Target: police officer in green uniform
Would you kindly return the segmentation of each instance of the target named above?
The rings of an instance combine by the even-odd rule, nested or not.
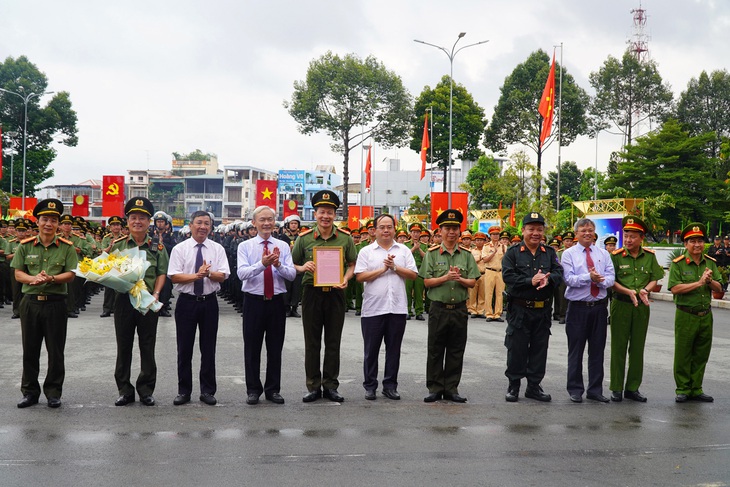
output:
[[[355,246],[358,253],[365,247],[374,241],[374,219],[369,219],[364,226],[364,231],[361,231],[361,242]],[[364,289],[364,284],[353,279],[355,283],[354,291],[356,316],[361,316],[361,312]]]
[[[73,231],[73,225],[76,224],[72,216],[67,214],[60,216],[59,225],[60,236],[72,242],[79,261],[83,260],[84,257],[90,257],[90,250],[87,245],[86,241]],[[68,287],[67,305],[67,313],[69,318],[78,318],[77,307],[78,295],[85,279],[75,275],[75,277]]]
[[[419,276],[414,280],[406,280],[406,291],[408,303],[408,310],[407,319],[411,319],[412,315],[417,320],[423,321],[424,303],[424,292],[425,288],[423,278]],[[429,247],[426,243],[421,243],[420,238],[424,229],[422,225],[416,222],[411,224],[408,228],[412,240],[406,242],[405,244],[411,251],[418,269],[422,265],[423,259]]]
[[[12,293],[10,281],[10,277],[11,273],[10,264],[11,259],[7,257],[6,246],[7,242],[12,236],[8,234],[9,221],[0,218],[0,308],[4,307],[3,304],[9,304],[12,299]]]
[[[721,276],[713,259],[703,253],[706,236],[706,227],[700,223],[691,223],[681,232],[686,250],[684,254],[673,260],[669,270],[668,287],[673,294],[676,307],[675,320],[675,338],[674,375],[676,386],[676,402],[685,402],[689,400],[712,402],[713,397],[704,393],[702,386],[703,379],[712,344],[713,318],[711,307],[711,291],[722,291]]]
[[[30,236],[28,232],[30,228],[31,224],[30,220],[19,218],[14,221],[15,232],[15,236],[7,241],[5,249],[7,258],[11,261],[21,241]],[[22,284],[16,281],[14,271],[10,276],[10,280],[13,304],[12,305],[13,313],[10,319],[18,319],[20,315],[19,309],[22,298]]]
[[[533,212],[526,214],[522,221],[523,229],[523,241],[508,248],[502,260],[502,274],[509,297],[508,306],[506,335],[504,344],[507,349],[507,366],[505,374],[509,381],[507,394],[504,399],[508,402],[518,402],[522,377],[527,379],[525,397],[548,403],[551,399],[550,394],[545,393],[540,385],[545,375],[551,324],[551,307],[554,291],[563,281],[563,271],[554,248],[542,243],[546,223],[542,215]]]
[[[23,408],[36,404],[42,390],[38,381],[40,352],[44,339],[48,355],[48,367],[43,388],[49,407],[56,408],[61,406],[62,388],[65,376],[64,353],[68,320],[65,310],[67,283],[72,282],[78,261],[72,243],[56,235],[59,218],[63,210],[63,204],[58,199],[48,199],[38,202],[33,211],[39,225],[39,235],[21,240],[11,264],[17,281],[22,284],[23,299],[19,306],[22,334],[23,354],[23,370],[21,384],[22,399],[16,406]]]
[[[567,310],[567,301],[565,297],[566,285],[563,280],[555,289],[554,298],[555,299],[554,306],[553,319],[559,321],[559,324],[565,324],[565,318]],[[557,252],[559,262],[562,258],[563,252],[574,245],[575,237],[575,232],[571,230],[566,232],[562,236],[562,240],[563,248]]]
[[[122,218],[118,216],[112,216],[107,221],[107,228],[109,229],[109,233],[102,239],[101,246],[101,251],[110,252],[114,241],[121,237],[122,222]],[[113,309],[117,293],[112,289],[108,287],[105,287],[102,311],[100,317],[110,317]]]
[[[424,402],[433,402],[442,398],[461,403],[466,402],[466,397],[460,395],[458,391],[463,365],[463,357],[467,339],[468,310],[467,310],[468,288],[474,287],[481,274],[470,250],[459,246],[460,227],[464,217],[457,209],[447,209],[438,216],[436,222],[440,228],[443,239],[442,244],[431,246],[425,254],[418,276],[422,277],[431,303],[428,318],[428,338],[426,380],[429,394],[424,398]]]
[[[649,293],[659,279],[663,278],[663,270],[658,263],[653,251],[641,245],[648,228],[640,218],[633,216],[625,216],[622,221],[623,231],[623,247],[611,252],[615,275],[610,312],[611,346],[610,380],[611,400],[618,402],[622,400],[622,390],[625,398],[640,402],[647,402],[646,397],[639,392],[643,374],[644,349],[650,316]],[[628,371],[625,370],[628,350]]]
[[[346,310],[345,291],[349,280],[354,276],[354,269],[357,258],[357,251],[351,237],[346,231],[336,228],[334,224],[337,208],[341,205],[338,197],[333,191],[323,190],[313,194],[312,201],[316,223],[313,229],[300,233],[292,250],[292,258],[298,273],[304,273],[302,279],[302,317],[305,345],[305,368],[307,393],[303,398],[303,402],[312,402],[323,396],[332,401],[341,402],[345,399],[337,390],[339,386],[340,354],[340,345]],[[332,286],[314,286],[315,264],[313,260],[315,247],[341,247],[345,272],[340,284]],[[320,370],[320,354],[324,330],[324,359]]]
[[[115,402],[115,406],[124,406],[135,401],[135,386],[141,402],[148,407],[156,404],[153,395],[156,383],[157,368],[155,358],[156,336],[159,312],[148,311],[145,315],[134,309],[127,295],[119,295],[115,302],[114,315],[117,349],[115,376],[119,397]],[[152,245],[148,232],[151,218],[154,213],[154,207],[147,198],[137,197],[129,200],[124,207],[130,232],[129,236],[118,239],[113,245],[112,250],[123,250],[136,247],[144,251],[150,265],[143,277],[148,292],[158,299],[166,278],[169,260],[168,252],[163,244]],[[140,372],[134,387],[130,380],[135,330],[138,336],[140,355]]]

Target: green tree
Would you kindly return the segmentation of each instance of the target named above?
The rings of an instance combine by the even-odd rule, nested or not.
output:
[[[567,161],[561,164],[560,179],[560,191],[561,199],[568,196],[572,201],[576,201],[580,200],[580,192],[582,180],[582,174],[576,163],[572,161]],[[556,202],[558,177],[557,170],[548,172],[546,180],[548,200]],[[562,201],[560,207],[564,207]]]
[[[49,167],[57,155],[52,145],[54,140],[67,146],[76,146],[78,141],[77,134],[77,116],[72,107],[69,93],[64,91],[55,93],[45,106],[41,106],[38,95],[46,93],[48,86],[48,79],[25,55],[17,58],[8,57],[0,65],[0,88],[16,93],[0,92],[0,122],[2,126],[4,147],[12,146],[14,150],[13,191],[20,195],[22,186],[22,174],[24,113],[25,109],[24,98],[31,94],[37,94],[28,99],[27,114],[26,195],[31,196],[35,194],[35,189],[45,180],[53,176],[55,171]],[[3,176],[0,187],[3,191],[9,191],[11,158],[8,151],[4,149],[2,158]]]
[[[410,197],[411,203],[408,208],[408,213],[411,215],[430,214],[431,205],[430,194],[428,194],[422,198],[418,195],[414,195]]]
[[[509,188],[505,185],[501,176],[501,169],[499,163],[491,156],[482,155],[479,158],[476,165],[471,168],[462,187],[469,193],[474,208],[480,208],[484,205],[490,205],[495,209],[498,205],[499,201],[512,201],[514,198],[514,187]]]
[[[412,138],[409,147],[420,154],[423,135],[424,119],[428,110],[429,114],[433,109],[433,116],[429,120],[429,124],[433,129],[429,136],[431,145],[433,149],[433,161],[428,161],[431,165],[436,164],[442,171],[456,159],[477,160],[482,154],[479,144],[486,122],[484,111],[475,101],[472,96],[462,84],[454,83],[453,94],[452,157],[450,164],[448,155],[449,141],[449,120],[450,76],[443,76],[440,82],[433,88],[426,86],[416,100],[412,125]],[[444,178],[442,191],[446,191],[446,178]],[[431,149],[427,156],[431,158]]]
[[[509,144],[523,144],[537,153],[537,173],[541,174],[543,152],[558,136],[557,121],[561,118],[562,145],[566,146],[573,142],[578,135],[585,134],[588,128],[586,114],[589,98],[585,91],[577,85],[573,77],[562,67],[562,105],[556,101],[561,97],[559,84],[556,78],[555,126],[550,137],[540,146],[539,139],[542,120],[538,108],[550,67],[551,59],[544,51],[538,50],[530,55],[524,63],[518,65],[506,79],[500,90],[501,94],[490,123],[485,132],[485,146],[495,152],[504,151]],[[538,178],[536,189],[539,198],[541,184]],[[556,62],[556,77],[561,67]]]
[[[621,60],[610,55],[600,69],[590,75],[590,83],[596,93],[590,105],[590,112],[592,119],[592,130],[597,131],[614,127],[626,138],[626,145],[631,145],[633,138],[633,132],[639,123],[651,120],[661,120],[669,113],[672,103],[672,93],[668,84],[664,84],[654,61],[640,62],[627,50]]]
[[[726,192],[722,182],[711,177],[710,172],[712,168],[708,162],[707,147],[715,137],[713,132],[692,137],[675,119],[669,119],[659,131],[636,139],[635,144],[627,147],[620,155],[623,160],[617,164],[617,171],[610,176],[609,185],[614,194],[627,197],[646,198],[657,198],[664,195],[671,195],[674,207],[667,203],[667,198],[660,200],[663,205],[658,217],[674,228],[680,228],[683,222],[692,221],[706,221],[721,217]]]
[[[174,159],[180,161],[209,161],[217,157],[216,154],[210,153],[204,153],[199,149],[195,149],[195,150],[187,154],[176,152],[172,152]]]
[[[370,55],[364,61],[354,54],[347,54],[343,58],[329,51],[321,57],[311,61],[304,81],[295,81],[291,101],[285,101],[284,106],[299,125],[299,131],[305,135],[323,131],[333,139],[332,150],[343,155],[343,177],[344,193],[348,195],[350,151],[370,138],[384,147],[404,145],[407,141],[412,117],[412,98],[403,85],[401,78]],[[348,215],[347,198],[343,200],[343,215]]]

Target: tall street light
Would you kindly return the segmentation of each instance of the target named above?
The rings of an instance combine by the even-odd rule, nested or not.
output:
[[[26,163],[27,141],[27,129],[28,107],[29,100],[34,97],[39,97],[46,94],[52,94],[53,92],[30,93],[25,96],[19,93],[11,91],[6,89],[0,88],[0,91],[18,96],[24,101],[24,120],[23,143],[23,171],[22,194],[22,210],[25,210],[25,196],[26,174]]]
[[[489,42],[488,40],[478,42],[464,46],[456,50],[456,46],[460,39],[467,34],[464,32],[460,32],[450,51],[443,47],[420,40],[414,39],[415,42],[427,45],[438,49],[444,52],[450,60],[450,96],[449,119],[449,142],[447,168],[448,205],[451,209],[452,199],[451,171],[452,159],[452,145],[453,123],[453,64],[456,54],[464,49]]]

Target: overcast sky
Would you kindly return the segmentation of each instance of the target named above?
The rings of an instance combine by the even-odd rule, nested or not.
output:
[[[412,42],[414,38],[450,48],[460,31],[466,32],[463,44],[489,39],[489,43],[460,51],[454,62],[454,79],[469,90],[490,119],[505,77],[538,48],[550,53],[554,45],[564,43],[563,65],[590,94],[588,78],[611,55],[620,58],[633,31],[632,10],[639,7],[639,0],[588,1],[584,0],[472,0],[266,1],[129,0],[123,3],[92,0],[4,0],[0,5],[0,58],[26,56],[48,76],[50,91],[69,91],[78,116],[79,146],[72,148],[61,147],[53,166],[57,175],[46,184],[71,184],[108,174],[126,174],[126,169],[169,169],[173,151],[186,152],[197,149],[218,154],[220,165],[251,165],[268,169],[309,169],[318,164],[332,164],[342,173],[342,156],[332,152],[327,135],[303,136],[281,103],[291,97],[294,81],[304,79],[309,62],[329,50],[339,54],[373,55],[399,75],[414,98],[428,85],[434,86],[449,69],[448,57],[436,49]],[[642,5],[647,12],[650,55],[677,96],[703,70],[725,69],[730,35],[730,3],[726,0],[643,0]],[[575,160],[580,168],[592,167],[596,160],[596,142],[583,138],[563,150],[562,161]],[[376,148],[376,162],[386,157],[400,158],[402,169],[418,169],[419,155],[407,148],[386,150]],[[601,134],[598,147],[599,169],[603,170],[609,153],[619,148],[622,139]],[[558,148],[551,146],[544,159],[545,170],[555,170]],[[360,148],[354,150],[350,159],[359,161]],[[358,181],[357,170],[351,172],[351,181]]]

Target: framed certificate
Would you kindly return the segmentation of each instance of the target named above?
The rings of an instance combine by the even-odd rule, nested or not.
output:
[[[344,273],[343,264],[343,247],[313,247],[313,260],[315,264],[314,281],[313,285],[319,287],[328,287],[340,285],[342,281]]]

